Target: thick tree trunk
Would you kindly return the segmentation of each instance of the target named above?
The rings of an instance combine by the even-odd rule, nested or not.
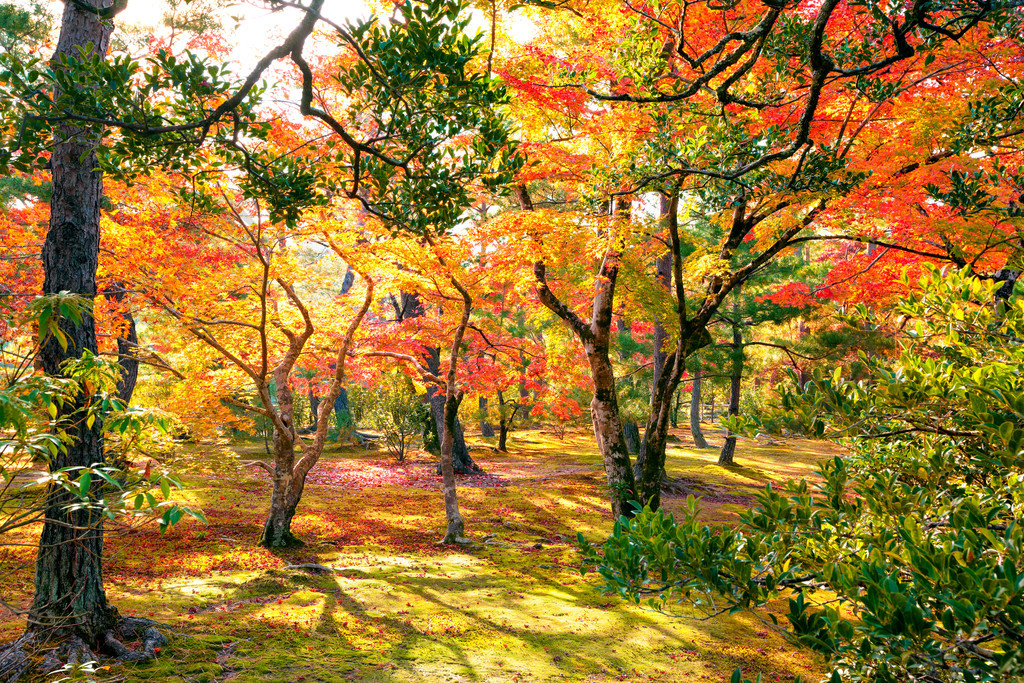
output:
[[[744,361],[742,330],[739,318],[741,313],[740,304],[741,291],[739,287],[736,287],[733,308],[732,345],[732,369],[730,383],[730,394],[728,412],[730,416],[738,415],[739,411],[741,384]],[[730,433],[726,438],[720,453],[718,461],[719,465],[728,466],[734,464],[736,437]]]
[[[701,397],[702,379],[699,368],[696,368],[692,382],[692,386],[689,417],[692,437],[695,447],[699,449],[708,449],[710,446],[703,434],[701,426],[701,414],[702,410]]]
[[[304,488],[305,475],[297,476],[294,471],[295,458],[294,445],[275,434],[275,465],[272,474],[272,491],[270,508],[259,543],[264,547],[277,549],[301,546],[305,544],[292,533],[291,524]]]
[[[488,402],[486,398],[481,395],[478,399],[478,407],[480,414],[480,429],[482,437],[490,438],[495,436],[495,432],[493,426],[487,418],[487,410]]]
[[[114,627],[118,612],[107,604],[102,577],[103,539],[102,516],[88,510],[67,510],[78,499],[53,485],[47,495],[44,522],[40,535],[35,574],[35,591],[28,618],[29,630],[43,640],[78,636],[91,647],[102,643],[107,630]],[[102,174],[96,168],[96,136],[64,124],[57,130],[58,141],[51,155],[52,191],[49,226],[42,252],[44,275],[43,292],[51,295],[65,290],[94,301],[97,293],[96,274],[100,241],[100,215],[102,192]],[[79,48],[91,44],[94,55],[105,57],[113,24],[104,20],[68,1],[65,5],[56,55],[79,56]],[[87,428],[84,420],[72,418],[66,451],[54,457],[49,464],[51,472],[67,467],[85,467],[104,463],[101,418]],[[69,343],[64,350],[53,338],[40,350],[41,361],[46,374],[62,376],[62,362],[97,350],[94,319],[86,314],[78,326],[63,318],[60,323]],[[90,396],[82,396],[72,405],[64,405],[58,417],[66,417],[82,409]],[[92,485],[98,496],[102,481],[97,477]]]

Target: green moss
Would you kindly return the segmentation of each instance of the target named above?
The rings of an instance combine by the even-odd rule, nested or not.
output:
[[[697,622],[685,607],[673,615],[656,613],[598,593],[591,576],[579,576],[575,539],[577,531],[597,541],[611,530],[600,458],[588,433],[569,434],[564,441],[535,431],[516,433],[510,454],[476,453],[478,462],[505,485],[494,487],[459,487],[460,505],[475,546],[463,550],[437,546],[444,520],[439,490],[386,483],[373,489],[309,482],[294,528],[309,546],[276,554],[255,547],[269,495],[267,484],[246,474],[188,474],[189,494],[206,510],[210,526],[183,527],[161,536],[154,531],[111,541],[115,552],[107,568],[109,599],[123,611],[172,624],[176,635],[157,661],[118,669],[125,681],[229,681],[235,683],[368,681],[704,681],[725,681],[737,665],[772,681],[817,671],[813,662],[767,632],[759,622],[740,616]],[[741,441],[735,469],[716,466],[717,452],[688,450],[685,433],[669,450],[669,474],[689,478],[707,487],[703,514],[728,520],[766,481],[810,474],[819,454],[832,455],[819,444],[799,442],[769,447]],[[329,455],[320,467],[357,473],[374,466],[386,474],[391,466],[380,454],[348,451]],[[30,572],[0,579],[0,592],[18,594],[8,587],[31,584]],[[283,568],[307,562],[335,567],[334,574],[315,574]],[[416,455],[407,468],[432,468],[434,460]],[[683,501],[669,496],[664,503],[669,510]]]

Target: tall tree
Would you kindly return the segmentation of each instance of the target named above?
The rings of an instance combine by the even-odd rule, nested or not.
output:
[[[97,513],[87,508],[70,512],[71,494],[55,486],[49,494],[36,565],[35,591],[29,617],[29,628],[38,632],[43,641],[58,636],[80,639],[81,647],[97,647],[116,622],[117,611],[108,605],[103,585],[103,524]],[[42,254],[45,293],[73,292],[93,301],[97,295],[96,278],[100,241],[100,216],[103,187],[103,174],[97,169],[96,148],[100,141],[95,131],[66,123],[56,127],[50,165],[52,180],[49,226]],[[51,63],[59,70],[62,58],[76,58],[80,50],[100,59],[105,58],[113,28],[113,10],[102,10],[99,0],[86,0],[82,3],[68,2],[64,7],[58,44]],[[65,361],[98,351],[93,317],[87,314],[78,325],[67,319],[60,322],[68,342],[66,348],[52,338],[41,351],[42,366],[49,375],[61,376]],[[51,471],[69,467],[88,467],[104,461],[101,419],[90,424],[78,423],[66,452],[52,459]],[[64,408],[69,415],[79,410],[90,397],[82,395],[77,402]]]

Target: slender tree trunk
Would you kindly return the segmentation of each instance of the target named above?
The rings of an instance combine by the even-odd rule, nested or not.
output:
[[[35,591],[28,619],[28,629],[43,640],[76,636],[92,647],[101,643],[116,621],[117,611],[107,603],[103,585],[103,517],[89,509],[68,510],[69,505],[78,500],[60,487],[51,486],[47,494],[44,522],[39,541],[35,575]],[[42,252],[44,275],[43,292],[49,294],[68,291],[94,301],[97,293],[96,274],[99,253],[102,174],[96,168],[95,150],[99,141],[94,135],[65,124],[60,126],[50,161],[52,180],[49,227]],[[77,58],[79,48],[91,44],[94,55],[104,59],[114,25],[68,1],[65,5],[54,65],[59,54]],[[93,316],[85,315],[78,326],[63,318],[60,324],[69,341],[65,350],[52,338],[41,351],[41,361],[46,374],[61,377],[63,361],[98,351]],[[67,450],[50,460],[51,472],[67,467],[85,467],[104,463],[102,420],[97,418],[90,428],[80,418],[68,430]],[[57,417],[71,417],[92,397],[82,396],[71,405],[65,405]],[[102,482],[98,477],[92,484],[97,496]]]
[[[487,418],[487,408],[488,402],[486,398],[481,395],[478,399],[478,408],[481,416],[480,423],[481,436],[489,438],[495,436],[494,428]]]
[[[644,432],[642,473],[637,485],[644,503],[656,510],[660,505],[661,486],[663,480],[670,415],[673,409],[673,401],[683,375],[686,359],[694,352],[711,342],[705,324],[696,324],[687,320],[681,261],[675,257],[672,261],[672,277],[679,334],[675,349],[666,359],[664,368],[657,381],[652,392],[650,416]],[[677,214],[678,198],[673,196],[665,207],[665,223],[671,242],[671,253],[680,254],[680,242]]]
[[[332,405],[336,424],[339,430],[339,440],[343,437],[346,428],[350,427],[354,427],[354,422],[350,411],[346,387],[341,387],[337,397],[333,400]]]
[[[741,295],[740,287],[736,287],[733,308],[732,345],[732,370],[730,384],[730,394],[728,412],[730,416],[738,415],[739,411],[741,384],[744,361],[742,330],[739,317],[741,313],[740,303]],[[736,437],[730,433],[726,438],[719,456],[718,464],[725,466],[734,464]]]
[[[314,431],[318,428],[318,421],[319,407],[321,402],[321,398],[315,394],[311,385],[308,388],[308,398],[310,406],[311,420],[311,426]]]
[[[667,331],[660,321],[656,321],[654,331],[653,368],[652,390],[650,402],[652,412],[659,400],[657,393],[660,380],[665,370],[668,357],[665,346],[668,340]],[[668,290],[671,284],[673,257],[672,252],[668,251],[658,258],[656,262],[656,279],[659,285]],[[639,453],[634,469],[635,479],[641,479],[646,457],[645,447],[642,442],[637,445],[635,452]],[[674,210],[673,206],[668,197],[663,194],[660,199],[661,214],[664,220],[668,220],[669,212]],[[673,426],[675,426],[675,411],[669,415]],[[660,479],[666,479],[667,475],[664,471],[664,462]],[[636,439],[640,443],[640,435],[637,427]]]
[[[690,405],[690,424],[692,437],[695,447],[699,449],[708,449],[710,446],[703,434],[701,426],[701,418],[702,406],[701,401],[702,379],[699,367],[696,368],[692,382],[692,389]]]
[[[505,402],[502,391],[498,390],[497,395],[499,406],[499,428],[497,450],[500,452],[507,452],[507,440],[509,429],[509,421],[506,417],[504,412]]]
[[[456,473],[465,474],[482,471],[470,455],[465,440],[461,422],[458,418],[456,406],[456,414],[451,428],[453,432],[453,447],[449,457],[453,459],[453,466]],[[447,422],[446,414],[447,398],[445,393],[435,386],[427,386],[427,393],[430,409],[435,422],[442,446]],[[428,349],[427,358],[427,369],[432,373],[437,374],[440,369],[440,350],[436,348]],[[438,473],[444,475],[440,463],[437,469]]]
[[[291,532],[291,523],[304,488],[305,474],[296,471],[295,449],[297,437],[294,421],[294,395],[289,382],[290,367],[277,366],[275,373],[277,403],[276,410],[280,420],[275,420],[272,440],[274,460],[272,483],[271,505],[259,544],[269,548],[285,548],[305,545]]]
[[[447,519],[447,529],[441,543],[467,543],[464,534],[464,522],[459,510],[454,465],[454,455],[457,411],[461,400],[461,393],[457,385],[457,370],[458,356],[464,334],[469,322],[469,318],[472,307],[472,300],[468,292],[453,276],[450,281],[463,297],[463,313],[453,339],[445,383],[444,426],[441,442],[441,452],[440,459],[443,481],[445,511]]]
[[[302,495],[307,475],[319,460],[326,443],[329,411],[336,409],[338,399],[344,391],[345,361],[354,336],[373,300],[374,284],[371,278],[366,278],[367,286],[363,304],[351,322],[342,341],[335,363],[335,374],[327,394],[318,407],[317,428],[312,441],[302,448],[301,458],[296,459],[296,445],[301,444],[294,418],[294,394],[289,380],[295,364],[313,330],[309,315],[292,289],[286,289],[294,304],[300,308],[306,321],[305,331],[300,334],[291,334],[289,348],[284,357],[273,370],[277,401],[276,412],[272,412],[274,457],[274,466],[270,469],[273,485],[270,509],[259,544],[269,548],[284,548],[305,545],[291,532],[291,524]],[[257,389],[266,407],[271,404],[268,384],[257,382]]]
[[[137,382],[139,367],[139,362],[136,354],[138,343],[137,327],[133,316],[130,310],[123,310],[121,316],[126,326],[125,330],[117,335],[118,362],[121,368],[121,375],[118,380],[116,388],[116,396],[127,405],[131,401]],[[119,282],[105,289],[104,294],[106,298],[119,304],[123,303],[126,295],[125,287]]]
[[[631,455],[640,453],[641,447],[641,440],[639,431],[639,427],[635,420],[628,419],[623,422],[623,431],[628,450]],[[636,465],[634,469],[636,472]]]

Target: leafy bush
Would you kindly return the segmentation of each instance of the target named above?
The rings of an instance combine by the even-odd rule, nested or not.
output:
[[[400,461],[404,461],[406,454],[423,432],[426,421],[430,419],[429,409],[417,395],[410,379],[402,373],[394,372],[383,376],[377,387],[354,390],[350,397],[353,407],[352,413],[360,416],[361,423],[380,433],[390,454]]]
[[[1024,516],[1024,307],[1024,301],[993,304],[996,286],[958,273],[947,278],[934,271],[923,280],[921,296],[904,300],[897,311],[905,317],[896,360],[861,357],[871,379],[854,383],[839,374],[811,383],[804,393],[786,395],[784,406],[808,417],[806,429],[846,441],[854,455],[821,464],[821,483],[789,482],[779,490],[768,485],[736,527],[703,525],[697,518],[697,503],[691,498],[680,518],[646,508],[631,520],[621,519],[600,552],[580,539],[587,560],[597,567],[608,589],[636,602],[646,597],[659,608],[672,601],[690,602],[712,615],[750,610],[793,640],[825,656],[833,681],[922,682],[1021,680],[1024,671],[1024,530],[1018,521]],[[785,623],[766,609],[779,598],[789,598]]]

